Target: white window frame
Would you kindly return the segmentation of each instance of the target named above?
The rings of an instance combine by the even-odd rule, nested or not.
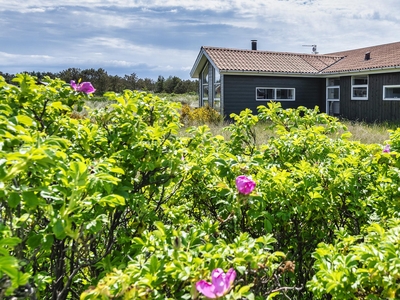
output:
[[[368,89],[369,83],[369,76],[367,75],[357,75],[351,77],[351,100],[368,100],[368,93],[369,87]],[[354,94],[354,89],[357,88],[366,88],[366,95],[361,97],[353,96]],[[367,84],[354,84],[354,79],[357,77],[366,77],[367,81]]]
[[[295,101],[296,96],[295,98],[296,93],[295,92],[295,88],[277,87],[256,87],[256,101],[275,101],[279,102],[284,101]],[[292,90],[293,96],[293,98],[291,99],[277,99],[277,90]],[[269,99],[269,98],[264,99],[259,99],[258,96],[258,90],[260,89],[269,90],[273,90],[273,98]]]
[[[206,101],[208,107],[209,105],[210,107],[210,100],[209,81],[209,67],[208,61],[201,72],[201,106],[204,106]],[[205,98],[205,91],[207,91],[207,95]],[[203,79],[207,78],[207,82],[203,82],[206,81]]]
[[[327,78],[326,81],[326,112],[330,115],[340,114],[340,80],[339,76],[334,78]],[[337,90],[337,98],[329,98],[329,91],[332,90]],[[339,110],[339,112],[335,112],[335,108]],[[338,84],[334,84],[336,80]]]
[[[383,85],[383,100],[388,101],[400,101],[400,96],[398,97],[391,97],[393,98],[386,97],[386,88],[396,88],[400,89],[400,85]]]
[[[326,89],[327,96],[327,100],[332,101],[339,101],[340,99],[340,86],[328,86]],[[329,90],[337,90],[338,92],[338,97],[336,98],[329,98]]]

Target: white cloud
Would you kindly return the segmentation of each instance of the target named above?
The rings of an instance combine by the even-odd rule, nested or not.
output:
[[[0,23],[4,29],[0,33],[1,43],[0,50],[0,72],[11,67],[57,67],[63,69],[70,67],[120,67],[123,73],[131,67],[133,73],[138,65],[148,66],[153,77],[157,77],[158,73],[178,72],[180,76],[187,76],[202,45],[238,48],[250,48],[250,39],[258,39],[259,49],[278,51],[301,52],[311,52],[304,44],[317,44],[319,53],[326,53],[397,41],[400,27],[400,17],[393,12],[400,11],[400,2],[396,0],[381,0],[377,6],[368,0],[205,0],[72,0],[68,1],[38,0],[7,0],[0,6]]]

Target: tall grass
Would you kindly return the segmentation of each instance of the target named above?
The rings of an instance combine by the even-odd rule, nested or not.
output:
[[[347,127],[348,131],[352,134],[349,140],[356,141],[365,144],[379,144],[384,145],[389,139],[389,129],[394,129],[394,125],[388,124],[376,124],[378,123],[370,124],[361,122],[357,122],[343,121],[342,123]],[[257,144],[261,145],[266,143],[269,138],[275,135],[273,131],[268,128],[268,124],[259,123],[254,128],[256,139]],[[226,121],[219,124],[207,124],[214,135],[219,135],[223,136],[226,140],[230,138],[230,133],[222,129],[230,124]]]
[[[344,123],[348,129],[348,131],[352,133],[352,137],[350,139],[354,141],[358,141],[365,144],[385,144],[389,137],[389,130],[397,128],[395,124],[384,123],[378,124],[380,123],[370,123],[360,122],[342,121],[343,125]]]
[[[388,123],[373,123],[357,122],[345,120],[340,120],[348,129],[348,130],[352,135],[350,140],[357,141],[366,144],[385,144],[389,138],[389,134],[388,130],[392,129],[393,130],[400,126],[400,124]],[[187,104],[192,107],[198,107],[198,95],[194,94],[173,94],[159,93],[161,94],[154,94],[167,101],[179,102],[183,104]],[[257,144],[264,144],[274,133],[268,129],[266,124],[258,124],[254,129],[256,134]],[[214,135],[220,135],[227,139],[230,137],[230,133],[222,129],[230,124],[226,121],[223,121],[217,124],[212,123],[207,124]],[[109,102],[102,99],[93,99],[93,101],[89,101],[85,104],[93,109],[99,109],[108,106]],[[204,125],[204,123],[197,123],[194,125]]]

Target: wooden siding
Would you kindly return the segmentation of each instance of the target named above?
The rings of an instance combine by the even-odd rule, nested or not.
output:
[[[295,88],[295,101],[282,101],[281,103],[283,108],[295,108],[299,106],[304,106],[309,108],[313,108],[318,105],[321,112],[325,112],[325,78],[282,77],[224,75],[223,89],[224,105],[224,114],[226,118],[232,113],[238,114],[244,109],[249,108],[255,115],[257,112],[257,107],[261,105],[267,105],[268,101],[256,101],[256,87],[292,88]]]
[[[397,73],[373,74],[369,75],[368,100],[351,100],[351,76],[341,77],[340,84],[340,113],[342,117],[351,120],[356,120],[369,122],[394,121],[400,121],[400,101],[383,100],[383,85],[400,85],[400,72],[395,72]]]

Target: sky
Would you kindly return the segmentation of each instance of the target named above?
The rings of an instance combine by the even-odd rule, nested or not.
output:
[[[110,75],[126,76],[134,73],[140,78],[149,78],[156,80],[160,75],[165,77],[176,76],[185,80],[190,79],[190,72],[202,46],[210,46],[241,49],[251,49],[251,40],[257,40],[258,50],[304,53],[311,53],[311,47],[302,45],[317,45],[317,51],[322,54],[400,41],[400,0],[394,0],[170,0],[81,0],[77,1],[31,0],[0,0],[0,72],[14,74],[29,71],[56,73],[69,68],[94,69],[102,68]]]

